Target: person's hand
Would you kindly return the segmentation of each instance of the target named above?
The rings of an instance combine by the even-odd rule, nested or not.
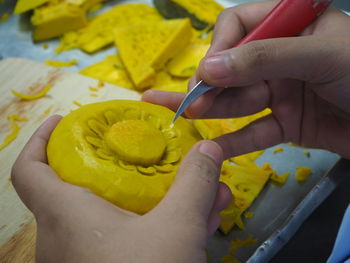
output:
[[[254,41],[236,48],[231,48],[249,31],[268,14],[278,1],[266,1],[264,2],[247,4],[225,10],[219,17],[215,27],[212,44],[206,56],[201,62],[196,75],[190,83],[190,87],[200,79],[216,87],[221,87],[200,97],[187,111],[186,115],[192,118],[229,118],[250,115],[268,107],[272,109],[272,114],[254,122],[241,130],[215,139],[224,150],[224,158],[238,155],[269,147],[282,142],[292,142],[303,146],[327,149],[350,159],[349,139],[350,135],[350,17],[331,7],[315,22],[311,25],[298,37]],[[185,94],[148,91],[142,96],[144,101],[165,105],[175,111]]]
[[[196,144],[185,158],[180,167],[173,185],[158,206],[148,213],[142,216],[123,210],[95,195],[86,189],[68,184],[60,180],[53,170],[47,165],[46,146],[51,133],[54,128],[61,119],[58,115],[47,120],[35,133],[24,148],[14,165],[12,171],[12,182],[21,199],[34,214],[37,222],[37,245],[36,254],[37,262],[109,262],[147,262],[151,263],[175,262],[206,262],[205,248],[207,239],[215,231],[219,224],[219,211],[225,208],[230,201],[230,190],[224,185],[218,182],[223,155],[221,148],[216,143],[209,141],[203,141]]]

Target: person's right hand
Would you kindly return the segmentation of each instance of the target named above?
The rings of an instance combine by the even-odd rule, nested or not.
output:
[[[244,116],[258,112],[267,107],[272,108],[272,114],[254,122],[241,130],[215,139],[224,150],[225,158],[265,148],[283,142],[292,142],[303,146],[327,149],[350,159],[349,139],[350,135],[350,17],[331,7],[298,37],[273,39],[256,41],[234,48],[230,48],[268,14],[278,1],[266,1],[264,2],[247,4],[225,10],[220,16],[215,27],[212,45],[206,56],[201,62],[196,76],[193,80],[191,86],[200,79],[216,87],[231,87],[214,91],[199,98],[185,113],[192,118],[228,118]],[[164,105],[175,111],[185,94],[150,91],[144,94],[143,100]]]

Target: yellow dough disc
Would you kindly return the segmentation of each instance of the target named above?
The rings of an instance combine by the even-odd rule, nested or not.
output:
[[[124,120],[116,123],[106,132],[105,139],[110,148],[117,154],[119,158],[132,164],[151,165],[160,161],[166,148],[166,142],[162,132],[155,127],[153,127],[143,120]]]
[[[189,150],[201,137],[189,122],[182,118],[176,121],[174,127],[170,126],[174,113],[165,107],[137,101],[117,100],[91,104],[83,106],[72,112],[62,119],[53,132],[50,138],[47,150],[49,164],[65,182],[88,188],[98,195],[112,202],[122,208],[136,213],[143,214],[154,208],[166,193],[173,181],[178,167],[183,157]]]

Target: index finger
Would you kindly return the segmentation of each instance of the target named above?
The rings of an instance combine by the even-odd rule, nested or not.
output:
[[[215,25],[211,46],[207,53],[207,56],[210,56],[220,51],[232,48],[238,42],[260,22],[264,19],[271,10],[276,6],[279,1],[274,0],[272,1],[267,1],[256,3],[249,3],[226,9],[221,13]]]

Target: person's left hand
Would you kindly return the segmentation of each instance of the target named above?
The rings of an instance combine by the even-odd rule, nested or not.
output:
[[[219,213],[230,201],[230,190],[224,185],[218,182],[223,155],[221,148],[213,141],[204,141],[197,143],[187,155],[181,165],[174,183],[166,195],[156,208],[142,216],[123,210],[95,195],[87,189],[64,183],[47,164],[46,147],[50,134],[61,118],[56,116],[47,121],[36,131],[19,156],[13,167],[12,174],[13,184],[22,200],[34,214],[37,222],[37,243],[36,254],[37,262],[141,262],[146,263],[165,262],[169,263],[174,262],[206,262],[206,255],[205,250],[207,238],[215,231],[219,224]]]

